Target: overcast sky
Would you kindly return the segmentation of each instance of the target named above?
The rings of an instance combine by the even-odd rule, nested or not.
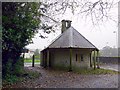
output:
[[[116,47],[116,46],[118,42],[117,39],[118,41],[118,30],[117,23],[116,23],[112,21],[108,21],[104,22],[100,25],[98,26],[94,26],[90,20],[90,18],[86,20],[80,17],[80,15],[76,14],[77,15],[72,15],[69,11],[69,10],[61,17],[61,21],[62,19],[71,20],[72,22],[72,26],[85,37],[93,44],[99,49],[100,49],[106,46],[107,44],[107,46]],[[33,44],[28,45],[27,48],[34,49],[44,49],[44,47],[47,47],[51,42],[53,40],[59,35],[60,35],[61,31],[61,27],[60,29],[55,32],[57,33],[52,33],[47,36],[49,37],[45,39],[41,39],[39,36],[39,34],[35,34],[37,35],[33,38]],[[114,18],[117,22],[118,16],[118,9],[117,7],[113,9],[110,14],[111,14],[112,17],[116,17]],[[115,30],[115,34],[114,32]]]

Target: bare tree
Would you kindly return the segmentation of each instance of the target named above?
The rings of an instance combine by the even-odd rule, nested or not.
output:
[[[73,15],[77,13],[79,15],[86,19],[89,18],[90,18],[91,21],[93,25],[98,25],[102,22],[106,20],[111,20],[115,22],[117,22],[115,17],[114,16],[112,17],[110,13],[111,10],[113,10],[117,4],[119,0],[51,0],[47,1],[49,0],[45,0],[42,2],[41,11],[43,16],[42,19],[44,21],[42,25],[43,26],[42,28],[46,31],[44,32],[50,33],[52,29],[53,33],[56,29],[56,27],[60,25],[61,17],[61,16],[65,14],[68,9],[70,10]]]

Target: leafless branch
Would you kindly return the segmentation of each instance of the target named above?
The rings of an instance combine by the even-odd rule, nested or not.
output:
[[[42,14],[40,15],[46,17],[50,19],[56,23],[58,23],[58,21],[57,21],[51,17],[44,14]]]
[[[98,0],[94,1],[90,0],[54,0],[56,1],[47,2],[49,3],[44,3],[45,7],[44,7],[46,12],[42,12],[42,16],[43,16],[50,19],[51,20],[55,23],[58,23],[59,24],[61,20],[60,14],[61,16],[65,14],[68,9],[71,9],[72,13],[73,14],[77,13],[78,14],[82,17],[85,17],[83,18],[88,19],[88,17],[91,18],[91,21],[93,25],[99,25],[99,23],[104,21],[107,20],[111,20],[115,22],[116,22],[114,18],[112,18],[109,14],[110,11],[113,7],[116,2],[114,1],[116,0]]]

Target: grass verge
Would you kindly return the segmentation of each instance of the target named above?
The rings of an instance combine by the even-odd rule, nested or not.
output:
[[[26,59],[25,58],[24,63],[32,63],[32,59]],[[40,60],[35,60],[35,63],[40,63]]]
[[[72,68],[72,72],[80,74],[92,75],[97,74],[95,75],[106,74],[120,74],[120,72],[112,70],[104,69],[101,68],[99,69],[96,68],[95,70],[92,68],[84,68],[86,67],[82,68],[76,67],[73,66]],[[69,66],[67,67],[63,67],[59,65],[58,65],[54,67],[53,70],[58,71],[69,71]]]
[[[103,69],[94,69],[96,70],[92,69],[85,69],[83,70],[77,70],[73,71],[73,72],[81,74],[86,74],[90,75],[91,73],[91,75],[96,74],[96,75],[103,74],[120,74],[120,72],[111,70]]]

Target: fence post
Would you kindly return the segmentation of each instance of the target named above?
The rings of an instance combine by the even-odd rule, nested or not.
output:
[[[25,57],[25,53],[23,53],[23,60]]]
[[[33,54],[32,61],[32,67],[34,67],[34,60],[35,58]]]

